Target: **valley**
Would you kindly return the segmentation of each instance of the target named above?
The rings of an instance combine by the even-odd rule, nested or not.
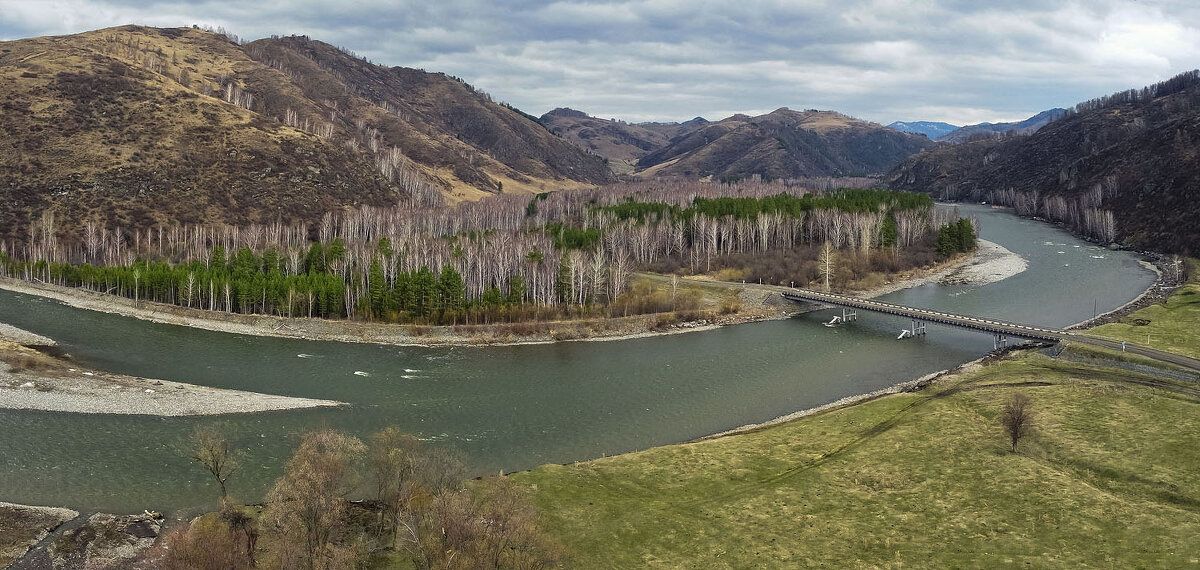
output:
[[[1198,374],[1196,173],[1200,71],[1176,71],[1180,58],[1159,49],[1192,29],[1113,27],[1144,6],[1094,17],[1010,7],[1019,18],[936,2],[902,9],[792,6],[672,7],[635,4],[423,5],[225,5],[144,7],[93,0],[96,13],[59,22],[17,2],[0,24],[0,477],[0,564],[21,570],[341,568],[1180,567],[1195,563]],[[1114,43],[1138,46],[1137,73]],[[244,24],[258,40],[230,33],[228,21]],[[1031,33],[1050,22],[1055,42]]]

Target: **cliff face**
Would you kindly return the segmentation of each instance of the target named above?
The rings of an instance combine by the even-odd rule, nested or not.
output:
[[[910,158],[887,176],[891,188],[931,193],[942,199],[986,200],[1015,206],[1019,212],[1064,222],[1101,241],[1118,240],[1136,247],[1171,252],[1200,252],[1200,87],[1200,81],[1194,71],[1153,87],[1125,92],[1079,105],[1079,110],[1028,135],[1003,139],[979,140],[951,146],[941,146]],[[1110,217],[1114,227],[1105,228]]]

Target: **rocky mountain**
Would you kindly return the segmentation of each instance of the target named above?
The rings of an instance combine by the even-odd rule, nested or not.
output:
[[[638,162],[639,176],[659,176],[741,178],[758,175],[772,179],[812,176],[859,176],[884,173],[912,154],[935,145],[927,137],[897,131],[830,111],[798,111],[783,108],[754,118],[740,113],[718,122],[708,123],[686,134],[676,137],[668,146],[646,154]]]
[[[303,37],[268,38],[242,45],[220,34],[193,28],[163,29],[128,26],[73,35],[0,42],[0,158],[0,239],[27,234],[30,220],[52,207],[60,224],[95,218],[114,227],[143,227],[166,221],[243,223],[261,221],[312,219],[331,209],[358,204],[424,204],[473,198],[487,193],[579,187],[614,180],[604,161],[551,134],[533,118],[500,103],[456,78],[420,70],[376,65],[329,45]]]
[[[1054,108],[1039,113],[1025,120],[1016,122],[988,123],[981,123],[962,127],[936,138],[942,142],[959,143],[974,139],[1014,134],[1028,134],[1065,115],[1067,110],[1059,108]]]
[[[975,140],[956,145],[940,146],[909,158],[887,177],[892,188],[932,193],[940,199],[982,200],[1014,206],[1019,213],[1059,221],[1104,243],[1116,240],[1136,247],[1171,252],[1200,253],[1200,72],[1192,71],[1144,89],[1131,90],[1079,104],[1073,110],[1031,134]]]
[[[960,128],[958,126],[943,122],[923,121],[904,122],[900,121],[896,121],[886,126],[888,127],[903,132],[914,134],[921,134],[926,136],[931,139],[935,139],[947,135]]]
[[[544,114],[538,120],[549,130],[580,148],[608,159],[611,168],[617,173],[626,174],[633,172],[638,159],[648,153],[667,146],[673,138],[688,133],[705,125],[708,121],[698,117],[689,121],[678,123],[661,122],[653,123],[629,123],[613,119],[604,119],[591,116],[584,112],[567,108],[558,108]]]

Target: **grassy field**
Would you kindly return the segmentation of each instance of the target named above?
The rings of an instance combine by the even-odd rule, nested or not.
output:
[[[576,554],[571,566],[584,567],[987,567],[1180,567],[1200,565],[1200,446],[1200,389],[1113,369],[1080,366],[1036,354],[1011,358],[944,379],[922,392],[896,395],[745,434],[665,447],[569,466],[545,466],[512,477],[527,488],[547,518],[547,526]],[[1003,403],[1019,390],[1033,399],[1036,430],[1011,454],[998,422]]]
[[[1136,343],[1193,357],[1200,358],[1200,306],[1200,260],[1188,259],[1191,278],[1168,299],[1165,305],[1157,304],[1144,308],[1122,318],[1120,322],[1108,324],[1093,328],[1089,332],[1098,335]]]

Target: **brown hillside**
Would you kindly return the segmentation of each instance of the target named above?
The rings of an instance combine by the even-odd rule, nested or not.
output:
[[[794,111],[784,108],[758,117],[736,115],[716,123],[711,123],[672,141],[670,145],[642,157],[638,164],[646,175],[697,177],[738,178],[759,175],[773,179],[813,176],[859,176],[885,173],[909,155],[934,145],[926,137],[902,133],[882,126],[826,111]]]
[[[26,236],[31,218],[52,207],[61,225],[96,218],[114,227],[144,227],[163,221],[239,223],[307,219],[346,205],[416,203],[469,198],[491,192],[577,186],[607,181],[610,176],[601,159],[584,154],[520,114],[495,103],[455,78],[413,70],[375,66],[322,43],[300,38],[271,39],[240,46],[221,35],[192,28],[160,29],[127,26],[74,35],[0,42],[0,174],[0,239]]]
[[[583,112],[566,108],[558,108],[545,114],[539,119],[550,131],[580,148],[608,159],[613,170],[621,174],[631,173],[639,158],[646,154],[667,146],[673,138],[689,133],[704,126],[707,122],[699,118],[680,123],[633,123],[592,117]]]

